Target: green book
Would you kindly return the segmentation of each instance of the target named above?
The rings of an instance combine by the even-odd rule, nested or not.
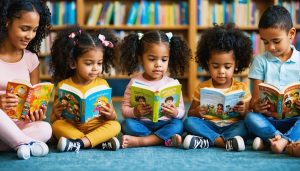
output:
[[[130,102],[132,107],[134,107],[138,105],[139,104],[146,104],[151,106],[152,108],[153,113],[150,113],[144,116],[155,122],[158,122],[158,119],[164,115],[161,111],[161,106],[164,104],[173,104],[177,107],[179,107],[180,100],[181,94],[181,84],[177,81],[179,80],[175,80],[171,82],[162,87],[157,90],[153,89],[151,85],[147,85],[147,83],[139,82],[141,81],[136,81],[132,84],[131,89],[131,95]]]

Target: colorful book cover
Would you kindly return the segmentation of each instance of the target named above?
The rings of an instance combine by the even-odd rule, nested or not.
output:
[[[17,106],[14,108],[6,111],[6,112],[12,119],[23,120],[25,119],[25,116],[32,112],[41,108],[41,106],[47,106],[51,96],[52,91],[54,86],[52,83],[46,82],[41,83],[33,85],[33,86],[28,82],[21,80],[15,80],[7,83],[6,93],[9,93],[17,95],[19,100]]]
[[[245,95],[245,91],[241,90],[232,91],[232,92],[225,93],[220,90],[213,88],[201,88],[200,91],[200,101],[201,107],[203,107],[207,110],[207,114],[202,117],[206,119],[210,120],[218,124],[218,122],[223,123],[233,123],[233,122],[238,120],[240,116],[239,114],[233,111],[234,106],[238,104],[241,100],[242,102]],[[226,120],[224,121],[221,120]]]
[[[131,106],[133,107],[137,106],[139,104],[146,104],[151,106],[152,108],[153,114],[149,113],[149,114],[145,116],[154,122],[158,122],[158,119],[163,116],[163,113],[161,113],[161,106],[164,104],[173,104],[177,107],[179,107],[181,91],[181,84],[176,80],[175,80],[157,90],[154,90],[151,86],[146,83],[141,82],[137,81],[132,84],[131,89],[131,100],[130,98]]]
[[[266,83],[260,83],[259,86],[259,94],[260,100],[262,103],[266,103],[270,106],[268,110],[270,112],[270,116],[275,117],[273,118],[281,119],[288,118],[299,115],[300,109],[300,83],[293,83],[286,86],[286,87],[281,90],[274,86]]]
[[[65,118],[81,122],[83,123],[95,117],[99,117],[100,115],[100,110],[103,108],[101,107],[111,103],[111,96],[112,90],[111,88],[104,85],[94,87],[90,89],[84,94],[78,89],[67,84],[64,84],[59,88],[58,93],[58,97],[61,103],[66,106],[66,108],[61,115]]]

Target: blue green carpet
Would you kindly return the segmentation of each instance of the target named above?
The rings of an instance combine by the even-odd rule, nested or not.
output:
[[[200,149],[194,150],[189,150],[170,148],[160,146],[124,149],[121,149],[117,151],[105,151],[93,149],[86,150],[82,150],[78,153],[73,152],[63,153],[56,152],[55,145],[50,145],[50,153],[45,157],[39,158],[33,157],[28,160],[18,160],[15,152],[4,152],[0,153],[0,170],[18,170],[22,169],[22,171],[43,170],[55,171],[66,170],[124,170],[144,170],[142,171],[151,170],[209,170],[207,171],[214,170],[230,171],[237,170],[270,170],[274,171],[291,170],[298,170],[300,167],[300,158],[294,158],[284,154],[279,155],[273,154],[268,151],[252,151],[249,144],[244,152],[227,152],[223,149],[219,148]],[[119,103],[115,103],[115,107],[119,112]],[[188,108],[190,104],[186,104],[186,108]],[[122,120],[121,115],[118,119]]]

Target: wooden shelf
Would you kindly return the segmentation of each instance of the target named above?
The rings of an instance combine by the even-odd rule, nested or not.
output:
[[[188,26],[169,26],[145,25],[136,25],[132,26],[122,25],[116,26],[118,25],[105,25],[101,26],[82,26],[84,29],[89,30],[94,30],[106,28],[106,29],[121,30],[156,30],[154,29],[163,30],[188,30]]]

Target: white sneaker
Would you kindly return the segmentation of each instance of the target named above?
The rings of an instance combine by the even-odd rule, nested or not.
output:
[[[28,144],[24,144],[20,145],[20,146],[17,151],[17,155],[20,159],[24,159],[25,160],[30,158],[30,156],[41,157],[42,157],[48,154],[49,150],[48,146],[43,142],[31,142]]]
[[[75,141],[75,140],[68,139],[64,137],[61,137],[59,140],[58,144],[57,145],[57,149],[61,152],[65,152],[72,151],[79,152],[80,148],[80,143]]]
[[[253,150],[258,151],[259,150],[263,150],[264,148],[264,144],[263,140],[259,137],[256,137],[253,141],[252,146]]]

